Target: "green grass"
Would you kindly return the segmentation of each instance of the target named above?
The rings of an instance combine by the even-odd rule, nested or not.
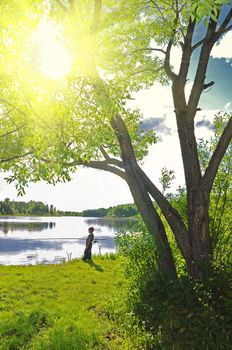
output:
[[[0,350],[130,350],[226,350],[232,349],[231,342],[232,336],[231,327],[232,313],[231,290],[229,280],[230,274],[226,273],[224,277],[220,274],[216,275],[205,284],[201,283],[190,283],[188,279],[183,278],[177,283],[165,281],[154,274],[154,279],[148,273],[137,276],[139,266],[134,262],[128,272],[125,258],[111,255],[100,257],[94,257],[92,264],[84,263],[81,259],[58,265],[22,266],[0,266]]]
[[[104,303],[111,298],[113,293],[122,284],[122,278],[119,261],[108,257],[96,257],[92,265],[78,260],[59,265],[33,266],[0,266],[0,350],[9,350],[24,349],[43,350],[106,349],[119,349],[123,339],[116,325],[106,317],[103,308]]]

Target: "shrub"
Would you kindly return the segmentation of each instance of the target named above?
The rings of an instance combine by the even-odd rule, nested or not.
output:
[[[163,349],[167,350],[196,349],[202,350],[211,349],[230,349],[232,342],[232,331],[230,326],[232,321],[231,281],[232,275],[232,266],[225,268],[221,265],[213,270],[207,280],[202,282],[190,280],[185,273],[182,261],[178,267],[180,272],[178,281],[166,281],[158,271],[156,261],[156,251],[153,240],[146,232],[142,231],[141,233],[121,234],[117,237],[118,252],[121,257],[125,276],[127,282],[118,295],[114,299],[114,305],[110,307],[111,316],[123,325],[134,344],[136,349]]]

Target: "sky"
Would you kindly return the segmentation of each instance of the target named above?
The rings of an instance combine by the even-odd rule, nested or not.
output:
[[[85,168],[81,168],[73,175],[71,181],[67,183],[59,183],[54,186],[41,182],[34,184],[30,184],[26,191],[26,195],[22,197],[17,197],[17,192],[13,184],[9,185],[4,179],[7,174],[0,174],[0,200],[7,199],[28,201],[30,200],[41,201],[50,205],[53,204],[57,209],[62,210],[81,211],[87,209],[115,206],[114,205],[133,202],[133,200],[128,187],[124,181],[115,175],[103,171]],[[175,170],[175,179],[173,183],[172,190],[184,185],[184,178],[179,144],[176,127],[174,112],[170,87],[165,87],[155,82],[153,87],[145,91],[141,91],[134,96],[134,100],[130,102],[130,108],[140,108],[143,118],[143,128],[153,128],[157,134],[159,141],[154,145],[150,147],[149,154],[144,160],[142,166],[146,173],[157,186],[161,188],[159,181],[161,174],[161,170],[164,166],[169,170]],[[215,85],[208,91],[204,92],[200,102],[201,112],[199,112],[196,118],[196,134],[197,138],[209,138],[212,134],[212,122],[214,114],[218,111],[232,111],[232,32],[228,32],[223,38],[219,44],[213,48],[207,73],[207,81],[215,80]],[[172,53],[173,58],[172,63],[177,70],[179,64],[180,52],[175,48]],[[191,85],[191,73],[190,79],[186,87],[186,92],[190,91]]]

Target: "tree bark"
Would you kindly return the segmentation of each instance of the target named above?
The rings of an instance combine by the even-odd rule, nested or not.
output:
[[[194,263],[196,267],[196,272],[192,277],[195,279],[203,279],[208,273],[210,269],[211,261],[211,244],[209,228],[209,198],[200,184],[199,184],[198,188],[192,188],[190,195],[191,196],[191,200],[188,204],[189,236],[191,237],[192,245],[193,257]]]
[[[143,219],[150,234],[154,237],[157,248],[158,260],[158,266],[161,273],[171,279],[176,279],[177,275],[174,261],[171,249],[169,244],[164,226],[153,204],[140,175],[139,174],[139,168],[134,153],[129,134],[123,121],[120,117],[116,116],[111,120],[111,124],[114,130],[119,143],[122,155],[122,158],[126,175],[126,179],[135,203]]]

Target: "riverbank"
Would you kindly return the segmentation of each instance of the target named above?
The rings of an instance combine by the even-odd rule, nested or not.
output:
[[[79,349],[83,350],[106,349],[118,349],[123,341],[123,336],[115,324],[104,315],[104,304],[120,286],[123,279],[120,269],[120,265],[113,255],[103,257],[94,257],[94,263],[90,264],[85,263],[80,260],[76,260],[65,264],[44,266],[12,266],[8,267],[0,266],[0,298],[1,302],[0,317],[0,350],[17,349],[24,349],[43,350],[47,349],[66,350]]]

